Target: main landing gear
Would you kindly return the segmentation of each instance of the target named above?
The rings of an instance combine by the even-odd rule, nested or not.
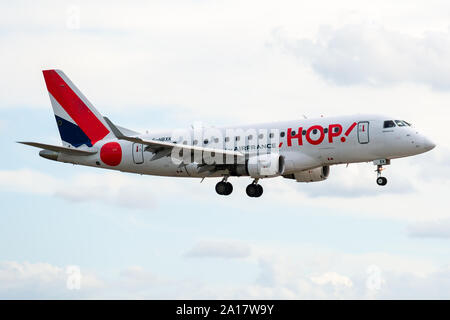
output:
[[[263,193],[263,188],[261,185],[257,184],[258,180],[259,179],[255,179],[252,183],[247,186],[246,191],[247,195],[250,197],[260,197]]]
[[[376,160],[375,159],[374,164],[377,165],[377,169],[375,171],[377,172],[377,176],[376,183],[380,186],[385,186],[387,183],[387,178],[381,176],[381,172],[384,170],[383,165],[383,164],[388,165],[390,164],[390,160],[382,159],[380,160]]]
[[[233,187],[231,183],[226,181],[228,177],[224,177],[223,180],[217,183],[215,188],[216,192],[220,195],[229,195],[232,193],[233,189]]]
[[[215,187],[216,192],[220,195],[229,195],[233,192],[233,187],[231,183],[226,181],[228,177],[224,177],[222,181],[218,182]],[[250,197],[260,197],[263,193],[263,188],[262,186],[258,184],[258,179],[255,179],[251,184],[247,186],[246,191],[247,195]]]

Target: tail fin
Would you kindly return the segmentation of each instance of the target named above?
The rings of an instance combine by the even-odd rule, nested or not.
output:
[[[91,147],[97,142],[107,136],[111,131],[103,117],[80,91],[61,70],[44,70],[43,73],[58,127],[62,141],[64,146],[70,146],[78,147],[84,145]]]

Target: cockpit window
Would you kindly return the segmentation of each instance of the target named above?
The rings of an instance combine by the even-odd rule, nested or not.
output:
[[[403,121],[399,120],[395,120],[395,123],[400,127],[406,126],[406,125]]]
[[[394,122],[395,121],[390,120],[386,120],[385,122],[384,120],[384,124],[383,128],[391,128],[396,126]]]
[[[411,126],[411,124],[403,120],[403,121],[407,126]]]

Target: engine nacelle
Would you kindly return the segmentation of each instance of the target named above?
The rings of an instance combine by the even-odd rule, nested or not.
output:
[[[254,178],[258,178],[273,177],[278,176],[283,174],[285,168],[285,164],[284,157],[276,153],[271,153],[269,154],[256,155],[249,158],[247,165],[247,170],[249,175]]]
[[[294,179],[298,182],[314,182],[326,180],[328,178],[330,171],[330,167],[328,166],[324,166],[318,168],[296,172],[293,174],[291,174],[283,177],[287,178]]]

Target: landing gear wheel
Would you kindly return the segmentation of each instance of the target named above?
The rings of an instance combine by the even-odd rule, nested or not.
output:
[[[233,189],[233,187],[231,183],[223,181],[221,181],[217,183],[215,187],[216,192],[220,195],[229,195],[232,193]]]
[[[263,188],[262,186],[258,184],[253,183],[249,185],[248,185],[246,189],[246,192],[249,197],[260,197],[263,193]]]
[[[255,197],[258,191],[257,190],[257,185],[252,183],[253,184],[249,184],[246,189],[246,192],[249,197]]]
[[[263,193],[263,188],[262,186],[258,184],[257,187],[257,193],[256,197],[260,197]]]
[[[383,186],[387,184],[387,178],[383,177],[378,177],[376,180],[377,184],[381,186]]]
[[[233,187],[231,183],[230,182],[226,182],[226,189],[224,195],[230,195],[232,193],[233,189]]]
[[[221,181],[217,183],[215,187],[216,192],[220,195],[225,195],[226,189],[227,189],[227,185],[226,182]]]

